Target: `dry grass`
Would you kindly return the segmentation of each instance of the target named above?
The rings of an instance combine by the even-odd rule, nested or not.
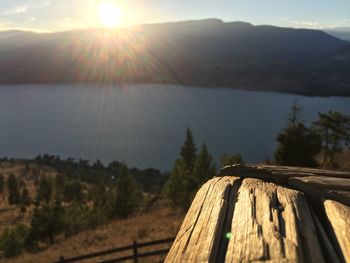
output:
[[[337,168],[343,169],[350,170],[350,149],[345,149],[345,150],[341,152],[336,154],[335,157],[335,161],[339,167]],[[321,163],[323,158],[323,154],[321,153],[317,156],[316,157],[316,161],[317,159],[318,163]]]
[[[21,263],[30,262],[34,263],[51,262],[58,259],[60,256],[71,257],[122,246],[129,245],[135,240],[139,242],[166,238],[175,236],[177,233],[183,220],[184,214],[181,210],[172,208],[164,201],[161,200],[156,202],[142,214],[136,215],[126,220],[114,220],[105,225],[100,227],[95,230],[87,230],[65,239],[63,235],[56,238],[56,243],[40,252],[34,253],[25,252],[23,255],[9,259],[0,259],[0,262],[6,262]],[[17,162],[13,163],[7,162],[0,163],[0,173],[7,179],[10,173],[15,174],[18,179],[22,179],[25,183],[31,197],[34,197],[36,188],[34,183],[36,175],[55,176],[56,172],[54,169],[47,167],[34,165],[30,165],[28,170],[23,162]],[[31,217],[31,208],[22,218],[18,207],[11,205],[0,196],[0,233],[7,227],[12,227],[19,223],[29,224]],[[139,262],[156,262],[163,258],[152,257]],[[101,258],[92,260],[83,262],[95,262]],[[163,248],[161,247],[155,247],[154,249]],[[115,256],[120,256],[120,253]]]
[[[25,163],[20,161],[12,162],[4,162],[0,163],[0,172],[4,177],[6,182],[9,175],[12,173],[16,176],[18,180],[23,180],[29,192],[31,198],[35,198],[36,188],[34,183],[36,178],[42,176],[55,176],[57,173],[53,168],[31,164],[26,167]],[[7,200],[0,195],[0,234],[7,227],[12,227],[19,223],[29,224],[31,215],[31,208],[28,208],[28,211],[23,215],[20,214],[20,210],[17,206],[13,205],[9,205]]]
[[[45,250],[37,253],[25,253],[18,257],[6,260],[6,262],[19,263],[29,262],[33,263],[52,262],[58,259],[62,254],[66,257],[71,257],[108,249],[123,246],[130,245],[135,239],[139,242],[148,241],[176,236],[185,214],[180,210],[172,208],[164,202],[160,202],[147,212],[130,218],[126,220],[115,220],[94,230],[88,230],[66,239],[59,237],[56,243]],[[152,257],[139,262],[155,262],[158,258]],[[95,258],[92,260],[88,260],[83,262],[95,262],[103,258]],[[126,255],[124,254],[118,254],[115,256]]]

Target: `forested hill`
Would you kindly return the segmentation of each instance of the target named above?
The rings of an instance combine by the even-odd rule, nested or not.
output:
[[[350,95],[350,44],[344,41],[317,30],[283,28],[271,26],[254,26],[248,23],[238,22],[225,23],[216,19],[145,25],[113,30],[91,29],[52,33],[39,33],[15,31],[0,32],[0,84],[46,83],[80,83],[103,82],[163,83],[211,86],[224,86],[258,90],[269,90],[312,95]]]

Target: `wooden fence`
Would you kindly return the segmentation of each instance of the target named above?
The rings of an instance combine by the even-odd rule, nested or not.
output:
[[[139,258],[141,258],[158,255],[163,255],[168,253],[170,249],[170,245],[168,248],[155,250],[146,252],[139,252],[139,249],[142,248],[159,245],[173,242],[175,238],[169,238],[147,242],[139,243],[135,240],[132,245],[125,246],[98,252],[93,253],[75,257],[65,258],[62,255],[59,260],[55,261],[55,263],[62,263],[75,262],[83,260],[90,259],[96,257],[104,256],[120,252],[128,251],[132,251],[131,255],[105,260],[98,261],[101,263],[105,263],[120,262],[128,260],[133,260],[134,263],[137,263]]]

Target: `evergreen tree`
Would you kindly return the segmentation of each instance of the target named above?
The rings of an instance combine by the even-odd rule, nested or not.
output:
[[[297,100],[295,100],[292,105],[292,107],[290,113],[288,115],[288,120],[289,124],[287,125],[291,125],[294,126],[298,124],[299,123],[303,123],[302,118],[302,111],[303,109],[301,105],[299,105]]]
[[[82,230],[88,226],[88,216],[89,216],[88,212],[89,212],[88,208],[80,202],[76,201],[74,201],[68,205],[65,209],[64,218],[64,232],[66,237],[77,233]]]
[[[196,148],[191,130],[187,129],[187,134],[185,142],[181,149],[181,159],[176,160],[172,171],[166,186],[165,190],[167,197],[171,200],[174,205],[183,207],[184,209],[188,208],[196,192],[201,185],[215,175],[216,171],[212,156],[208,152],[206,145],[203,145],[197,158]]]
[[[41,202],[43,201],[47,203],[45,204],[49,204],[51,200],[52,196],[53,189],[53,185],[51,180],[45,176],[42,176],[40,179],[38,188],[37,193],[36,202],[40,203]]]
[[[122,166],[119,171],[117,176],[116,189],[116,195],[115,212],[117,216],[122,218],[126,218],[137,210],[138,207],[140,207],[142,200],[142,194],[139,189],[130,173],[129,172],[126,166]]]
[[[0,193],[2,196],[3,200],[5,200],[5,180],[3,175],[1,173],[0,175]]]
[[[30,241],[33,242],[41,240],[49,239],[51,243],[54,243],[54,236],[60,233],[64,230],[64,209],[61,204],[60,196],[56,195],[55,201],[52,206],[45,204],[41,207],[36,207],[33,212],[31,223],[31,229],[29,237]]]
[[[20,224],[16,226],[16,227],[12,229],[6,228],[3,232],[0,237],[0,248],[4,253],[5,257],[11,257],[16,256],[22,253],[25,245],[26,244],[29,232],[29,228],[22,224]]]
[[[89,200],[93,202],[93,207],[89,210],[88,221],[88,226],[95,228],[100,225],[104,224],[109,218],[113,218],[116,214],[116,206],[115,208],[116,197],[114,189],[108,189],[103,185],[98,184],[90,187],[89,192]]]
[[[278,147],[275,153],[275,159],[277,163],[283,165],[316,167],[317,163],[314,158],[316,154],[320,152],[321,146],[321,138],[314,129],[306,127],[302,122],[300,118],[301,112],[301,107],[298,106],[296,102],[292,106],[291,114],[290,112],[288,120],[289,118],[288,126],[280,132],[277,138],[278,143]]]
[[[7,181],[8,198],[9,204],[19,204],[20,202],[20,195],[18,183],[17,179],[15,175],[11,173],[8,178]]]
[[[175,161],[174,167],[171,174],[166,186],[166,194],[173,204],[173,205],[181,207],[186,210],[189,206],[195,194],[197,189],[200,182],[199,179],[190,174],[183,159],[179,159]]]
[[[207,147],[204,143],[198,155],[195,166],[193,172],[193,176],[197,179],[199,183],[198,187],[215,176],[216,172],[216,168],[213,162],[213,158],[208,152]]]
[[[180,154],[186,166],[186,169],[191,173],[193,170],[195,164],[197,151],[194,141],[193,135],[191,130],[189,129],[187,129],[185,142],[181,148]]]
[[[24,187],[22,191],[21,198],[21,204],[23,204],[25,206],[29,206],[31,202],[31,198],[28,191],[26,187]]]
[[[78,181],[70,181],[72,182],[68,182],[64,187],[63,194],[66,202],[77,201],[83,202],[84,198],[83,191],[83,185]]]
[[[321,145],[321,140],[319,135],[313,130],[306,127],[303,123],[299,123],[295,125],[291,125],[286,128],[278,135],[277,140],[279,144],[277,149],[275,153],[275,159],[277,163],[282,165],[297,166],[301,166],[314,167],[318,165],[314,158],[316,154],[320,153]]]
[[[329,111],[327,114],[319,113],[319,118],[314,124],[322,138],[322,142],[323,156],[322,166],[326,167],[329,166],[336,166],[335,160],[334,160],[336,153],[341,152],[343,148],[344,144],[350,143],[350,116],[337,112]]]

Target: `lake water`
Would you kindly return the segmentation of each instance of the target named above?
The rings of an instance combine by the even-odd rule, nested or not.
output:
[[[350,114],[350,98],[329,97],[331,98],[310,97],[268,92],[255,92],[221,88],[202,88],[167,85],[116,85],[112,86],[90,85],[28,85],[24,86],[0,86],[0,156],[31,158],[43,153],[48,153],[66,157],[73,157],[94,160],[98,158],[105,162],[113,160],[125,161],[129,166],[146,167],[155,167],[169,171],[177,155],[185,137],[186,128],[190,127],[193,131],[197,145],[205,142],[217,161],[222,153],[240,153],[247,162],[259,162],[272,157],[276,146],[275,138],[280,130],[286,125],[287,115],[295,98],[304,106],[304,120],[308,122],[317,119],[317,113],[335,110]]]

